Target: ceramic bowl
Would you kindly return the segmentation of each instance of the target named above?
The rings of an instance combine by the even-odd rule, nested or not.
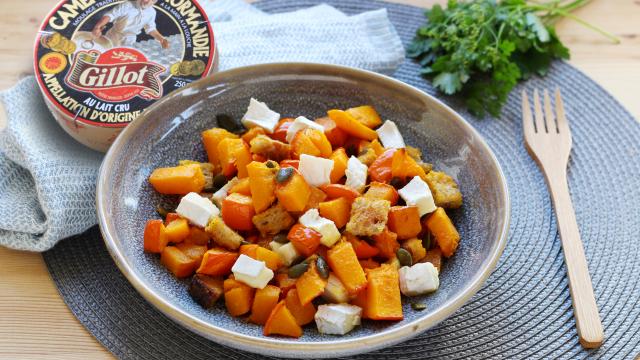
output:
[[[477,292],[492,271],[506,243],[510,209],[506,181],[495,156],[480,135],[454,111],[430,95],[392,78],[366,71],[339,66],[295,63],[280,63],[237,68],[198,81],[169,95],[156,103],[125,129],[107,153],[100,172],[97,190],[97,205],[99,222],[108,250],[121,271],[144,298],[174,321],[209,339],[235,348],[268,355],[297,358],[342,356],[366,352],[404,341],[434,326],[459,308]],[[397,123],[407,143],[420,148],[426,161],[456,178],[464,197],[464,207],[451,213],[462,238],[455,256],[445,261],[440,274],[440,289],[433,294],[411,299],[426,303],[427,310],[413,311],[407,298],[403,300],[404,321],[367,321],[345,336],[322,335],[310,324],[299,339],[262,336],[262,327],[228,315],[221,300],[213,310],[204,310],[187,294],[187,281],[175,279],[159,262],[159,256],[143,253],[143,228],[148,219],[157,218],[156,205],[164,199],[152,189],[147,180],[154,167],[175,166],[180,159],[206,160],[199,132],[216,126],[216,115],[224,114],[239,118],[243,115],[251,97],[259,99],[284,116],[303,115],[311,119],[326,115],[327,109],[338,108],[343,109],[364,104],[373,104],[384,119],[391,119]]]

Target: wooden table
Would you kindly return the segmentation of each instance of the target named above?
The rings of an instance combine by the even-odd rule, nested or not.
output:
[[[39,254],[9,250],[0,247],[0,359],[36,358],[41,359],[93,359],[114,358],[81,325],[67,308],[58,293]],[[579,16],[610,31],[621,39],[621,44],[613,45],[606,39],[572,22],[564,21],[558,25],[559,35],[572,51],[572,63],[594,79],[615,96],[636,118],[640,119],[640,103],[637,99],[640,92],[640,15],[640,0],[596,0],[575,13]],[[53,7],[57,0],[4,1],[0,17],[0,51],[2,58],[0,73],[0,89],[11,87],[21,78],[32,74],[32,45],[36,30],[46,13]],[[400,2],[423,6],[442,1],[406,0],[394,0]]]

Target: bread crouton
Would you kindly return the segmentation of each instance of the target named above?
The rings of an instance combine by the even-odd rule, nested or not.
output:
[[[284,230],[288,229],[293,225],[295,221],[291,215],[280,205],[276,205],[258,214],[253,216],[252,221],[263,237],[264,236],[275,235]]]
[[[390,209],[390,202],[387,200],[373,199],[362,197],[357,197],[353,203],[351,209],[350,219],[346,226],[346,231],[357,236],[372,236],[377,235],[383,232],[388,219],[388,213]]]
[[[250,141],[250,150],[253,154],[262,155],[268,159],[273,160],[279,162],[282,160],[289,158],[291,148],[289,144],[272,139],[265,135],[258,135]]]
[[[410,146],[406,146],[406,152],[411,158],[417,162],[422,160],[422,154],[421,149],[414,147]]]
[[[370,166],[377,158],[377,156],[375,152],[372,148],[367,148],[366,151],[361,152],[359,156],[357,157],[359,161],[368,166]]]
[[[221,218],[216,216],[211,219],[205,229],[205,230],[211,237],[215,243],[230,250],[235,250],[239,248],[244,238],[241,236],[228,226],[224,222]]]
[[[448,175],[443,172],[432,171],[426,174],[426,181],[432,193],[436,206],[448,209],[452,209],[459,208],[462,204],[462,195],[455,181]]]

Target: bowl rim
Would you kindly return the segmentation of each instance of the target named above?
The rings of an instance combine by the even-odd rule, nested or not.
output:
[[[467,302],[482,286],[495,267],[506,245],[510,224],[511,204],[506,177],[494,153],[483,138],[462,116],[438,99],[415,87],[388,76],[370,71],[346,66],[314,63],[294,62],[282,62],[244,66],[220,72],[212,76],[201,79],[173,92],[156,102],[126,127],[116,139],[105,156],[99,171],[96,192],[96,200],[98,223],[106,246],[112,258],[122,273],[133,286],[150,304],[177,323],[215,342],[242,350],[273,356],[307,358],[311,357],[320,358],[355,355],[372,351],[407,340],[438,324]],[[116,156],[138,127],[149,118],[155,108],[204,83],[217,82],[250,70],[267,74],[291,71],[291,69],[303,69],[305,73],[312,73],[317,70],[327,73],[331,71],[347,77],[353,76],[370,77],[378,81],[390,83],[419,97],[425,97],[445,111],[473,136],[489,155],[495,166],[496,176],[500,179],[499,190],[505,209],[498,239],[489,256],[481,265],[481,270],[474,274],[469,286],[458,295],[447,300],[433,313],[416,319],[403,325],[360,337],[347,339],[330,339],[326,341],[312,342],[241,334],[207,322],[189,314],[148,287],[131,265],[115,240],[114,224],[109,220],[106,197],[106,193],[109,186],[107,180],[115,161]]]

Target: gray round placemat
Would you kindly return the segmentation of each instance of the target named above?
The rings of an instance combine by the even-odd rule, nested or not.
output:
[[[545,79],[532,79],[512,93],[500,119],[473,119],[453,98],[444,100],[459,111],[485,138],[499,159],[508,180],[512,202],[512,216],[509,242],[497,267],[484,286],[467,304],[438,326],[407,342],[359,357],[363,359],[490,358],[596,358],[619,359],[633,358],[640,353],[640,191],[640,124],[610,95],[586,76],[566,63],[557,62]],[[255,359],[260,356],[224,347],[181,328],[149,305],[129,284],[116,267],[104,246],[98,228],[93,228],[84,234],[65,240],[43,255],[49,270],[64,300],[81,323],[110,351],[119,357],[129,359],[214,359],[218,358]],[[562,252],[549,196],[542,175],[524,149],[521,130],[519,93],[523,88],[531,92],[534,87],[554,89],[557,85],[562,88],[574,142],[569,169],[570,188],[607,339],[600,349],[586,351],[578,344]],[[409,44],[416,28],[424,22],[423,9],[402,5],[354,0],[331,0],[326,2],[350,14],[385,7],[405,44]],[[418,76],[418,66],[408,59],[394,76],[431,94],[436,93],[428,82]],[[269,12],[283,12],[314,5],[317,1],[297,0],[274,0],[257,3],[260,8]]]

